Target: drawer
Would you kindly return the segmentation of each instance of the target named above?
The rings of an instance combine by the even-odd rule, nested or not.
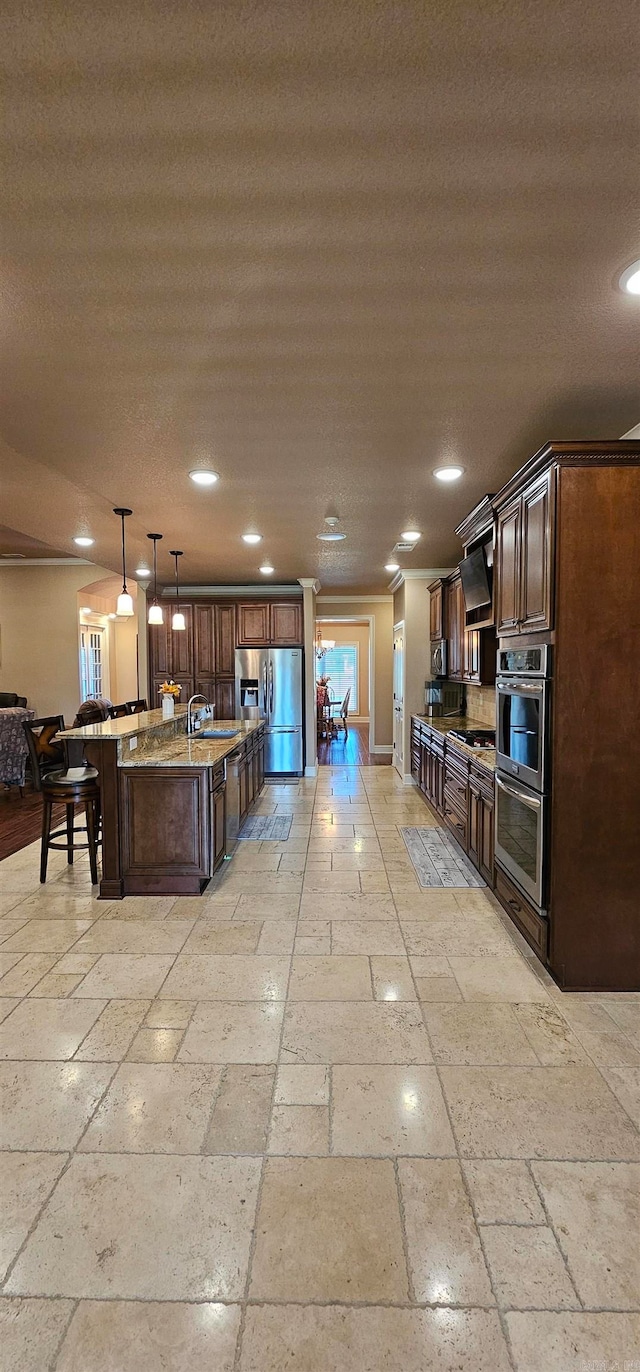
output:
[[[495,891],[499,900],[520,931],[542,960],[546,963],[548,940],[548,921],[539,915],[496,862],[495,869]]]
[[[445,789],[445,795],[443,815],[446,823],[453,833],[464,850],[466,851],[467,847],[467,822],[466,813],[463,817],[458,810],[449,803]]]
[[[445,776],[445,800],[466,819],[468,804],[468,784],[466,780],[462,781],[447,768]]]

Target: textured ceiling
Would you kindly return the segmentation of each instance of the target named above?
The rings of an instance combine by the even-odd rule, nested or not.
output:
[[[7,3],[0,21],[0,62],[6,93],[0,291],[2,519],[24,534],[71,553],[73,534],[91,531],[100,565],[118,567],[119,529],[110,507],[130,504],[131,560],[147,549],[146,531],[164,532],[159,567],[169,574],[168,548],[182,547],[184,580],[252,580],[263,553],[273,560],[278,581],[317,574],[325,587],[384,589],[389,579],[381,568],[401,530],[415,524],[424,536],[405,566],[446,566],[458,552],[452,530],[460,518],[548,438],[616,437],[638,421],[639,305],[614,288],[618,273],[638,256],[638,10],[633,2],[367,3],[162,3]],[[342,516],[346,542],[324,547],[314,538],[327,512]],[[221,472],[220,487],[207,494],[193,488],[186,473],[201,462]],[[439,488],[431,468],[448,459],[462,462],[467,474],[457,487]],[[239,539],[251,526],[265,534],[257,554]]]

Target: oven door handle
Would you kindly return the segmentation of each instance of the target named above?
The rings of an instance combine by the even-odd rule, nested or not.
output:
[[[532,810],[540,810],[542,802],[535,798],[526,796],[520,791],[513,787],[508,785],[496,775],[496,785],[505,792],[513,797]]]
[[[498,682],[497,687],[498,691],[511,694],[516,694],[520,692],[542,694],[544,689],[544,683],[531,683],[519,680],[505,682]]]

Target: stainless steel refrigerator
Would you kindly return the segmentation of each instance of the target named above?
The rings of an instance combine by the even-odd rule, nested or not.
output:
[[[302,650],[298,648],[249,648],[236,650],[236,712],[238,718],[254,717],[265,719],[265,775],[303,774],[303,697]]]

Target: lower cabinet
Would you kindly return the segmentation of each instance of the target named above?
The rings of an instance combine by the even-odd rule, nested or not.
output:
[[[212,873],[216,871],[224,859],[226,844],[226,793],[224,765],[221,769],[214,769],[211,774],[212,780],[211,809],[211,843]]]
[[[211,837],[209,817],[209,768],[177,767],[122,768],[120,775],[121,846],[121,868],[125,894],[196,894],[211,874]]]
[[[447,742],[443,734],[414,717],[412,721],[411,742],[411,770],[414,780],[433,808],[443,819],[448,828],[490,887],[494,887],[494,778],[492,772]]]

